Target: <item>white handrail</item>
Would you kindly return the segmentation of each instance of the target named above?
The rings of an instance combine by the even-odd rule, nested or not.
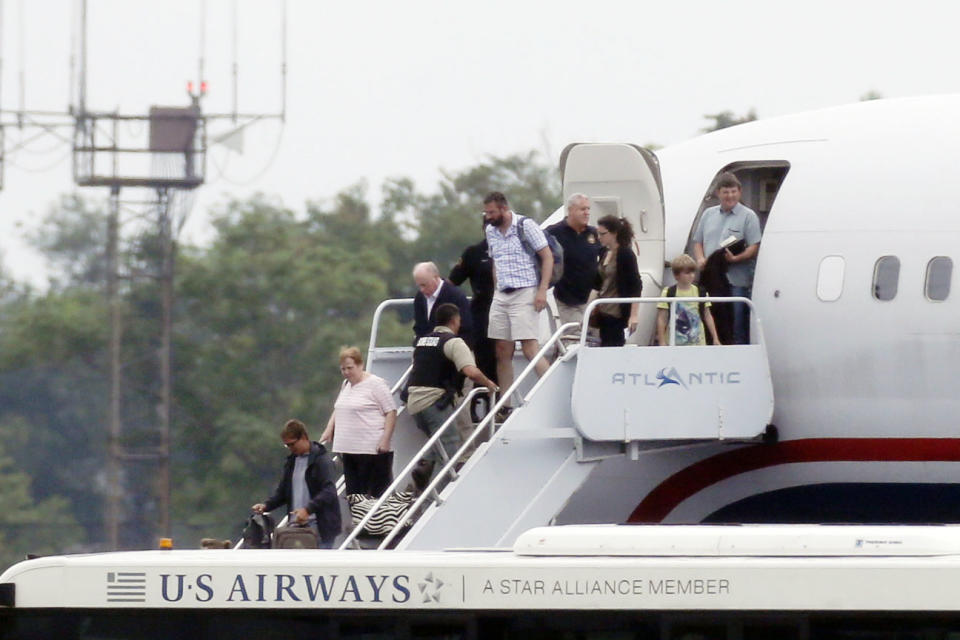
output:
[[[755,306],[749,298],[737,296],[717,297],[645,297],[623,298],[596,298],[588,304],[584,313],[583,327],[581,331],[580,346],[584,347],[586,338],[586,328],[593,309],[600,304],[630,304],[634,303],[655,304],[663,302],[670,304],[670,346],[674,346],[675,336],[675,304],[682,302],[706,302],[717,303],[740,302],[746,303],[751,308],[751,318],[756,324],[757,332],[751,334],[757,344],[765,345],[765,341],[760,318],[755,311]]]
[[[398,306],[408,304],[413,304],[414,298],[400,298],[396,299],[383,300],[376,309],[372,321],[371,334],[368,348],[367,359],[368,366],[371,362],[373,352],[376,347],[376,342],[378,335],[380,318],[383,312],[388,308],[392,306]]]
[[[470,406],[472,399],[481,393],[489,393],[485,387],[479,387],[473,389],[441,426],[426,442],[384,491],[367,513],[344,540],[337,549],[346,549],[349,544],[358,537],[365,526],[401,483],[419,462],[430,448],[435,446],[447,429],[451,427],[461,412]],[[395,529],[400,529],[400,522]]]
[[[535,370],[536,364],[563,335],[568,330],[575,327],[579,324],[572,322],[561,325],[547,342],[540,349],[513,383],[505,392],[501,392],[501,396],[454,455],[450,457],[446,464],[434,477],[418,498],[406,512],[414,515],[432,493],[433,494],[441,480],[451,471],[488,424],[492,426],[497,412],[503,407],[530,373]],[[383,539],[377,550],[385,549],[399,532],[399,528],[395,528]],[[550,367],[556,366],[559,359]]]

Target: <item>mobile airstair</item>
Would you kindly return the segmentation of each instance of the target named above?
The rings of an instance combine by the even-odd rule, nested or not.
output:
[[[644,452],[722,442],[733,443],[759,441],[768,431],[773,412],[773,391],[761,323],[753,309],[753,344],[722,346],[626,346],[618,348],[588,348],[584,328],[572,323],[558,327],[542,345],[539,356],[556,355],[547,373],[537,380],[533,365],[522,359],[512,388],[504,390],[484,419],[476,425],[458,452],[447,461],[407,512],[408,528],[399,527],[381,541],[380,548],[419,549],[509,546],[523,530],[552,523],[574,494],[581,489],[601,462],[618,457],[642,466]],[[349,547],[391,492],[405,487],[419,458],[439,441],[442,430],[455,428],[459,413],[466,412],[472,398],[487,391],[475,388],[438,433],[426,441],[408,416],[401,415],[396,431],[398,444],[394,483],[340,546]],[[370,370],[394,382],[406,375],[411,349],[375,347],[380,305],[368,355]],[[493,422],[497,411],[510,397],[522,399],[502,425]],[[677,298],[615,299],[651,306],[663,301],[671,307],[671,329]],[[581,340],[562,351],[558,347],[562,336],[579,331]],[[745,298],[711,298],[713,304],[736,301],[753,304]],[[409,301],[386,301],[387,307]]]

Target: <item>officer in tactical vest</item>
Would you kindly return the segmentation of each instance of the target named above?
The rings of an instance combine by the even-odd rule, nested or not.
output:
[[[437,327],[430,333],[416,340],[413,356],[413,365],[408,384],[407,410],[414,418],[416,424],[429,438],[446,422],[454,410],[454,397],[457,391],[457,376],[461,373],[479,385],[487,387],[493,395],[499,388],[476,365],[473,354],[463,339],[457,336],[461,321],[459,308],[454,304],[445,303],[438,306],[436,313]],[[448,456],[452,456],[462,443],[455,425],[450,425],[439,440]],[[440,457],[434,449],[424,457],[432,472],[432,467]]]

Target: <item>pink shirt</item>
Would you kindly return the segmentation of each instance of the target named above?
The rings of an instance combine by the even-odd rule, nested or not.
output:
[[[355,386],[347,382],[340,391],[334,406],[335,424],[333,450],[339,453],[368,454],[376,454],[377,445],[384,432],[385,414],[396,409],[394,399],[386,382],[381,378],[372,374]]]

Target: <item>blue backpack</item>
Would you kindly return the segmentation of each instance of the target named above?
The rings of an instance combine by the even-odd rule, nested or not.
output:
[[[549,284],[553,286],[562,278],[564,267],[564,251],[562,246],[556,238],[548,230],[542,230],[553,257],[553,268]],[[525,235],[524,224],[530,218],[517,214],[518,220],[518,235],[521,243],[525,251],[534,258],[535,262],[536,272],[539,280],[541,276],[541,259],[539,255],[528,242]]]

